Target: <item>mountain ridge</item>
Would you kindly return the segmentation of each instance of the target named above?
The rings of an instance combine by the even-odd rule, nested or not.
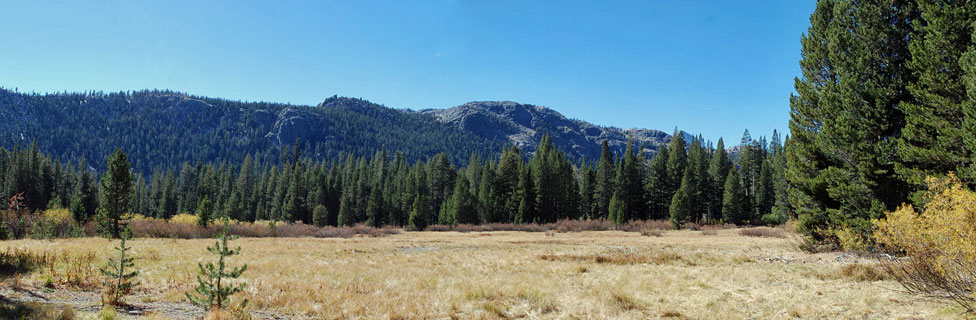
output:
[[[579,158],[598,159],[601,152],[601,142],[606,140],[611,150],[618,154],[623,152],[628,138],[632,138],[649,157],[656,154],[658,146],[669,142],[672,136],[661,130],[638,128],[623,129],[610,126],[601,126],[577,119],[570,119],[553,109],[547,107],[508,101],[473,101],[462,105],[443,109],[422,109],[417,112],[432,115],[442,122],[454,124],[460,129],[470,131],[482,137],[502,137],[530,153],[534,151],[543,134],[549,134],[555,144],[565,152],[570,153]]]
[[[600,143],[605,139],[616,154],[622,152],[628,136],[633,136],[649,155],[654,155],[657,145],[670,140],[670,135],[658,130],[605,127],[566,117],[553,109],[508,101],[489,101],[471,102],[451,108],[414,110],[396,109],[361,99],[334,95],[313,106],[263,102],[247,102],[200,96],[168,90],[147,90],[112,93],[97,92],[38,94],[0,89],[0,118],[5,119],[0,127],[0,146],[11,148],[37,141],[42,151],[58,155],[66,161],[84,158],[100,169],[106,155],[118,146],[129,153],[136,170],[145,172],[156,167],[211,161],[238,164],[248,153],[267,165],[279,162],[282,151],[300,138],[304,155],[321,159],[348,153],[368,156],[384,147],[391,151],[403,151],[406,158],[414,162],[444,151],[455,164],[464,164],[472,153],[490,156],[497,155],[504,146],[516,145],[531,155],[543,134],[551,134],[554,144],[574,159],[599,157]]]

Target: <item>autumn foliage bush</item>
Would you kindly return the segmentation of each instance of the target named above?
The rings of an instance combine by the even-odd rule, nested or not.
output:
[[[897,255],[903,254],[904,258],[883,259],[887,271],[910,292],[933,298],[950,300],[957,303],[969,312],[976,311],[976,193],[965,189],[954,173],[945,178],[927,178],[929,189],[924,196],[926,202],[919,212],[910,205],[903,205],[895,211],[888,213],[885,219],[874,221],[875,230],[874,235],[876,243],[882,248]]]
[[[670,222],[666,220],[632,220],[620,226],[620,230],[630,232],[645,232],[648,230],[671,230],[672,226]]]
[[[228,234],[243,237],[308,237],[331,238],[347,238],[359,235],[371,237],[383,237],[400,233],[400,229],[391,227],[377,228],[361,225],[340,228],[328,226],[322,227],[301,223],[294,223],[262,221],[251,222],[231,221],[228,226]],[[213,225],[203,227],[197,224],[196,216],[181,214],[168,219],[147,218],[137,215],[126,221],[134,237],[196,239],[213,237],[221,232],[222,227]]]
[[[599,231],[619,230],[629,232],[646,232],[650,230],[670,230],[671,226],[669,222],[665,220],[634,220],[626,222],[618,227],[614,222],[606,219],[561,219],[553,223],[542,224],[532,223],[515,224],[509,223],[492,223],[479,225],[461,224],[455,226],[447,225],[432,225],[425,228],[424,231],[430,231],[441,232],[445,231],[468,232],[518,231],[525,232],[543,232],[554,231],[562,233],[570,232]]]
[[[583,220],[567,219],[557,220],[554,226],[558,232],[570,232],[593,231],[615,230],[617,224],[605,219],[589,219]]]

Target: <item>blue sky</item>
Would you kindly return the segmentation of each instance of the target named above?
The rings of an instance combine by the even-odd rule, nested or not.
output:
[[[789,95],[799,70],[800,42],[815,1],[306,1],[10,1],[0,2],[0,86],[26,92],[138,90],[148,88],[170,89],[201,95],[249,101],[273,101],[313,105],[332,95],[359,97],[395,108],[444,108],[479,100],[508,100],[550,107],[568,116],[603,125],[671,130],[676,127],[716,140],[719,136],[736,143],[746,127],[756,137],[787,129]]]

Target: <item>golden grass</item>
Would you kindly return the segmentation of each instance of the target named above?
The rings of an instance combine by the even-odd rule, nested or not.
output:
[[[762,226],[760,227],[756,227],[744,228],[740,229],[739,233],[744,236],[763,237],[785,238],[788,236],[787,232],[781,229]]]
[[[665,231],[662,237],[646,237],[633,232],[609,231],[547,234],[518,232],[467,233],[449,232],[408,232],[383,238],[320,239],[316,238],[242,238],[231,243],[244,249],[229,261],[230,265],[250,264],[243,276],[249,286],[233,300],[249,299],[248,307],[313,318],[404,319],[494,319],[517,318],[542,319],[632,319],[663,318],[718,319],[853,318],[957,318],[959,309],[905,295],[897,283],[872,273],[873,264],[851,267],[849,262],[836,262],[837,254],[808,254],[797,250],[788,239],[743,236],[733,229],[706,236],[695,230]],[[131,301],[183,301],[183,293],[193,288],[196,264],[213,258],[205,250],[214,240],[138,239],[130,241],[142,284]],[[97,261],[104,261],[116,242],[97,238],[54,240],[23,240],[0,242],[0,250],[25,249],[37,252],[69,252],[80,255],[94,252]],[[48,270],[36,270],[20,281],[41,288]]]

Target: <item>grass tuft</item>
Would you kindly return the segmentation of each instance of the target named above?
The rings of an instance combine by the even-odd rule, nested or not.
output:
[[[782,238],[786,238],[788,234],[784,230],[776,228],[764,227],[753,227],[749,228],[744,228],[740,229],[739,234],[744,236],[759,237]]]
[[[621,310],[625,311],[638,310],[642,310],[645,308],[644,303],[640,301],[631,295],[626,292],[616,289],[610,291],[610,297],[612,304]]]
[[[878,266],[873,264],[853,263],[843,266],[841,269],[841,274],[845,277],[857,281],[868,282],[889,280],[890,276],[887,272]]]
[[[601,264],[624,265],[652,264],[657,265],[670,264],[682,262],[691,264],[692,262],[677,254],[672,252],[660,252],[662,253],[648,254],[622,253],[598,254],[589,254],[585,255],[567,254],[562,255],[548,254],[539,255],[537,258],[548,261],[573,262],[587,262]]]

